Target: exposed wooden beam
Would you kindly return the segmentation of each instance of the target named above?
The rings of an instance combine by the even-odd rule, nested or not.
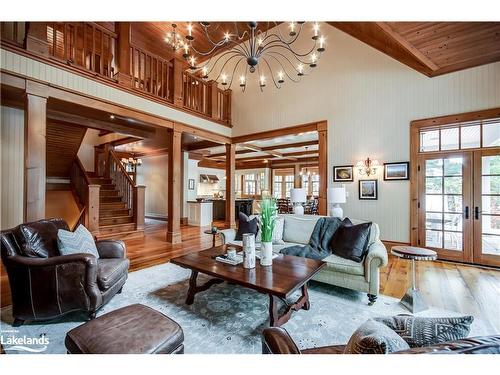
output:
[[[312,122],[314,123],[310,123],[273,130],[265,131],[257,133],[239,136],[232,138],[232,142],[238,144],[245,142],[249,142],[257,140],[276,138],[285,135],[290,135],[308,132],[317,130],[317,122]]]
[[[391,37],[411,54],[423,64],[433,71],[439,70],[439,66],[438,66],[424,54],[398,33],[393,30],[390,25],[385,22],[376,22],[377,26],[379,27],[387,34]]]
[[[262,147],[262,150],[267,151],[271,150],[275,150],[291,148],[302,147],[306,146],[317,145],[318,144],[318,140],[313,140],[309,141],[306,141],[293,143],[274,145],[272,146]]]
[[[216,147],[220,146],[221,145],[217,143],[212,141],[207,140],[203,140],[198,142],[186,145],[183,149],[185,151],[192,151]]]
[[[153,127],[146,128],[144,127],[130,126],[98,120],[86,118],[81,116],[76,115],[53,110],[47,110],[47,116],[49,119],[66,123],[71,123],[96,129],[105,130],[139,138],[154,138],[156,131]]]
[[[139,140],[139,138],[131,137],[127,137],[119,139],[118,139],[111,142],[109,143],[115,147],[121,145],[123,145],[134,142]]]
[[[113,133],[112,131],[108,130],[100,130],[98,136],[101,137],[106,135],[109,134]]]

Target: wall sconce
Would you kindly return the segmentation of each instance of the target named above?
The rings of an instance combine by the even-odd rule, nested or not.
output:
[[[366,175],[367,176],[374,175],[376,172],[379,165],[379,164],[378,160],[372,160],[369,158],[365,159],[367,160],[362,161],[358,161],[356,165],[358,169],[359,174],[362,176]]]

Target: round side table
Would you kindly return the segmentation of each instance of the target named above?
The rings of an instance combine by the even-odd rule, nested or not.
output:
[[[214,232],[211,230],[205,230],[204,233],[207,234],[211,234],[213,237],[212,243],[212,247],[215,247],[216,239],[216,235],[220,234],[219,233],[219,231]]]
[[[416,276],[416,266],[415,261],[431,261],[437,259],[437,254],[435,251],[424,248],[409,246],[393,246],[390,253],[403,259],[408,259],[412,261],[412,285],[401,300],[401,304],[413,313],[420,312],[429,309],[417,287]]]

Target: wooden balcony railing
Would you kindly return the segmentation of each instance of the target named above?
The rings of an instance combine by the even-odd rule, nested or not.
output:
[[[116,70],[115,61],[115,54],[117,43],[117,35],[109,30],[94,23],[86,22],[51,22],[47,24],[47,38],[49,53],[51,57],[86,70],[103,77],[109,78],[113,78]]]
[[[96,80],[104,81],[126,90],[143,93],[167,104],[226,125],[231,125],[231,90],[220,90],[214,81],[208,82],[187,72],[185,62],[175,58],[169,60],[151,53],[134,44],[131,40],[130,23],[115,23],[114,27],[107,28],[98,23],[90,22],[1,22],[1,46],[9,46],[15,49],[22,48],[39,58],[46,59],[53,64],[58,65],[62,64],[94,76]]]
[[[83,210],[83,216],[79,218],[78,222],[84,224],[90,232],[96,232],[99,228],[99,203],[100,185],[91,184],[85,172],[85,170],[79,158],[77,156],[71,167],[70,174],[70,178],[71,184],[79,199],[79,203]]]
[[[142,50],[137,47],[133,46],[129,49],[131,54],[130,61],[131,65],[130,70],[132,77],[132,84],[134,88],[146,92],[169,102],[173,102],[173,63],[162,58],[151,54]]]

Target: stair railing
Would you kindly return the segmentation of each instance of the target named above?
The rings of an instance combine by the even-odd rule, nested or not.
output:
[[[142,230],[144,227],[144,186],[137,186],[129,175],[122,163],[113,150],[109,150],[108,163],[108,167],[109,177],[122,197],[123,201],[126,205],[126,208],[130,210],[130,212],[133,216],[136,229]]]
[[[99,229],[99,201],[100,185],[93,184],[91,183],[79,158],[76,157],[70,169],[70,177],[71,185],[77,196],[78,197],[80,206],[83,206],[83,216],[81,215],[78,222],[81,223],[91,232],[97,232]]]

